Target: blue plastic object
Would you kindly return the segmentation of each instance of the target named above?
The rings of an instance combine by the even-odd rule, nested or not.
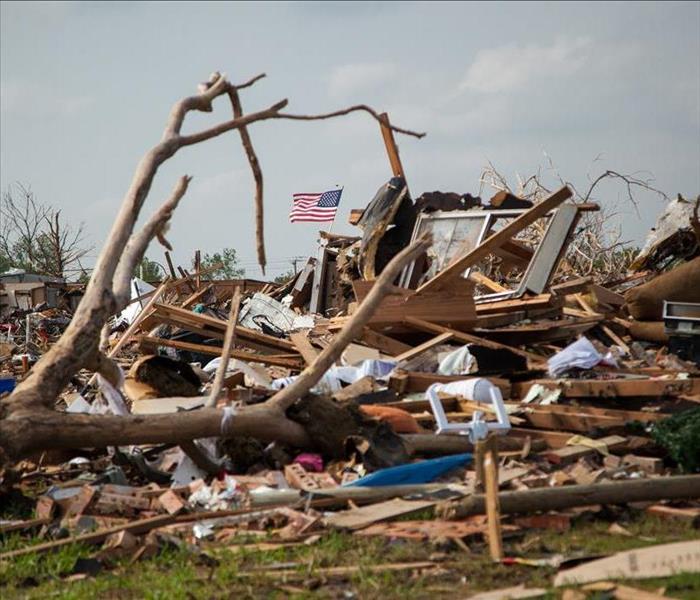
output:
[[[471,453],[460,454],[382,469],[353,482],[345,485],[343,487],[361,486],[365,487],[420,484],[430,482],[451,470],[457,467],[468,464],[473,458]]]
[[[0,394],[13,391],[16,385],[16,380],[12,377],[0,377]]]

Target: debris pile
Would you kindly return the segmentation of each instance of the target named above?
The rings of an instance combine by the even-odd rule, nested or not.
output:
[[[6,462],[0,480],[0,495],[36,496],[33,518],[0,522],[0,532],[38,532],[45,542],[0,553],[0,561],[48,551],[76,542],[100,547],[95,557],[107,564],[117,558],[143,559],[170,543],[193,545],[199,552],[248,532],[266,532],[270,550],[291,543],[313,543],[334,529],[393,539],[450,539],[462,550],[483,551],[504,564],[514,561],[512,541],[533,528],[567,530],[581,514],[600,513],[603,505],[641,503],[647,513],[700,522],[700,323],[700,249],[692,203],[680,199],[671,205],[653,235],[627,272],[608,273],[582,272],[570,254],[599,205],[576,201],[568,186],[533,201],[502,190],[487,201],[469,194],[430,192],[412,201],[392,139],[387,141],[394,173],[365,208],[352,211],[350,221],[359,228],[356,237],[320,231],[319,250],[291,280],[279,285],[252,281],[208,281],[204,272],[172,274],[154,288],[136,280],[128,307],[113,318],[103,336],[103,349],[115,368],[84,370],[71,378],[56,407],[62,418],[44,439],[38,422],[1,442]],[[2,310],[0,394],[31,376],[34,360],[56,342],[70,320],[70,309],[31,304]],[[613,569],[625,559],[613,556],[559,571],[554,585],[582,584],[618,576]],[[699,570],[697,542],[657,551],[688,557],[684,569]],[[434,563],[407,563],[406,569],[430,569]],[[653,564],[647,576],[662,575],[663,567]],[[640,550],[636,559],[645,565],[651,560]],[[8,433],[16,418],[5,418]],[[17,293],[5,286],[3,298]]]

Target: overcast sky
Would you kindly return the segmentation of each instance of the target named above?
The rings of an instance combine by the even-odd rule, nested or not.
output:
[[[480,170],[490,161],[516,186],[517,175],[527,176],[542,166],[544,178],[550,156],[562,177],[580,187],[605,169],[653,173],[656,186],[671,196],[700,194],[700,3],[397,3],[106,3],[2,3],[0,41],[0,186],[17,182],[30,185],[40,201],[59,207],[70,221],[84,221],[90,242],[98,247],[106,235],[140,156],[159,140],[170,107],[218,69],[239,83],[262,71],[269,76],[241,94],[244,110],[254,111],[289,97],[289,112],[323,112],[360,102],[388,111],[395,124],[429,133],[423,140],[397,136],[412,195],[434,190],[478,193]],[[391,173],[376,122],[358,113],[332,122],[307,123],[272,121],[252,125],[251,133],[265,176],[265,224],[270,276],[288,271],[292,257],[314,255],[318,225],[288,223],[291,194],[345,187],[334,231],[354,233],[346,218],[351,208],[364,207]],[[160,169],[145,209],[149,212],[165,198],[180,174],[195,177],[173,220],[170,237],[177,261],[186,266],[196,248],[209,253],[228,246],[236,248],[250,278],[261,276],[255,262],[251,176],[236,131],[205,144],[185,149]],[[652,194],[640,194],[640,215],[624,204],[625,188],[612,184],[601,188],[598,201],[622,207],[625,238],[641,240],[664,204]],[[214,112],[188,119],[187,132],[228,119],[230,107],[221,99]],[[162,248],[153,245],[147,255],[163,263]]]

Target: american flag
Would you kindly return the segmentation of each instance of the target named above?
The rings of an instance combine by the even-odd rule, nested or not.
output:
[[[323,193],[302,193],[293,195],[293,206],[289,216],[291,222],[330,222],[334,220],[338,207],[343,189],[337,190],[327,191]]]

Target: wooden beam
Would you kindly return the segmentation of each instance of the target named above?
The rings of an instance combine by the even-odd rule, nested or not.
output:
[[[446,342],[453,338],[453,334],[450,332],[446,332],[440,334],[433,338],[395,357],[396,362],[407,361],[417,356],[428,349]]]
[[[207,327],[221,335],[226,331],[227,321],[206,315],[195,313],[179,307],[160,303],[156,303],[154,307],[155,311],[154,317],[164,317],[164,322],[168,317],[172,324],[176,324],[186,330],[190,325],[206,333]],[[242,340],[250,341],[262,346],[292,352],[296,351],[293,344],[286,340],[274,337],[244,326],[236,325],[236,336]]]
[[[395,339],[375,331],[367,327],[365,327],[360,338],[365,344],[376,349],[389,356],[396,356],[411,349],[411,346]]]
[[[235,342],[236,337],[235,332],[239,314],[241,295],[240,287],[236,287],[233,293],[227,327],[225,335],[223,348],[221,354],[221,360],[216,372],[215,378],[210,391],[210,395],[206,405],[208,407],[216,407],[222,389],[230,358]]]
[[[391,129],[388,115],[386,112],[379,115],[381,132],[393,174],[395,176],[405,178],[405,174],[400,160],[398,147]]]
[[[309,341],[306,333],[299,331],[290,334],[290,339],[304,359],[307,365],[312,365],[320,352],[315,348],[312,345]]]
[[[527,227],[572,196],[571,190],[565,186],[494,233],[480,245],[455,260],[438,274],[418,288],[418,291],[435,290],[442,289],[452,281],[460,277],[465,270],[483,259]]]
[[[136,338],[141,344],[171,347],[177,349],[193,352],[215,356],[220,356],[222,351],[222,347],[204,345],[143,335]],[[230,356],[237,359],[300,370],[302,366],[300,361],[287,358],[281,358],[270,355],[258,354],[250,352],[232,350]]]
[[[486,504],[489,549],[491,558],[495,562],[500,562],[504,555],[503,549],[500,516],[500,507],[498,491],[499,486],[498,477],[498,458],[497,443],[494,436],[490,436],[483,444],[483,469]]]
[[[507,288],[492,280],[483,274],[477,271],[474,271],[469,274],[469,280],[486,288],[492,292],[498,293],[511,291]]]
[[[690,378],[686,379],[620,379],[598,380],[558,380],[544,379],[513,383],[512,388],[513,398],[524,398],[532,385],[540,384],[549,389],[562,389],[562,397],[569,398],[609,398],[622,397],[626,398],[635,397],[658,398],[666,396],[692,395],[700,393],[700,378]]]
[[[165,250],[165,256],[167,264],[169,269],[170,275],[172,279],[176,279],[177,277],[169,251]]]
[[[427,321],[413,317],[406,317],[405,322],[417,329],[437,334],[444,333],[451,333],[454,339],[465,344],[475,344],[495,350],[505,350],[521,356],[535,363],[539,364],[543,363],[545,359],[538,355],[512,347],[485,339],[480,337],[431,323]]]
[[[198,291],[192,294],[182,303],[181,308],[188,309],[194,305],[208,293],[213,288],[213,284],[210,284],[206,286]]]

